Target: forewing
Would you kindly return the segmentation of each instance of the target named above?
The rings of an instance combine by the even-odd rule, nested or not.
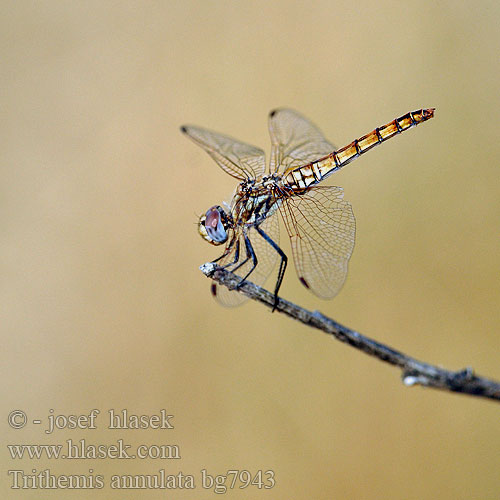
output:
[[[260,149],[253,146],[236,140],[227,136],[201,128],[193,126],[183,126],[180,130],[206,151],[225,172],[236,178],[241,180],[250,179],[258,179],[264,174],[265,168],[265,153]]]
[[[271,112],[269,116],[269,129],[272,147],[270,162],[270,172],[277,172],[279,168],[283,170],[300,166],[319,159],[329,154],[335,150],[334,145],[327,141],[319,129],[307,119],[295,111],[288,109],[278,109]]]
[[[278,253],[262,237],[253,227],[250,227],[248,234],[258,260],[258,265],[247,279],[257,285],[262,286],[271,273],[278,259]],[[230,291],[227,287],[218,284],[214,282],[211,288],[212,293],[220,304],[229,307],[238,306],[247,300],[246,296],[234,290]],[[265,219],[259,226],[275,243],[279,244],[279,220],[276,214]],[[247,257],[244,240],[242,231],[238,236],[240,249],[239,253],[238,264],[244,261]],[[229,254],[216,263],[221,266],[231,263],[235,260],[236,248],[236,243]],[[253,264],[251,258],[234,273],[241,277],[246,276]],[[232,266],[227,268],[230,272],[234,266]]]
[[[343,199],[343,189],[338,187],[314,187],[301,195],[297,195],[287,199],[280,207],[291,242],[295,266],[300,282],[318,296],[325,299],[332,298],[339,292],[346,278],[348,266],[348,262],[353,250],[355,238],[355,219],[350,204]]]

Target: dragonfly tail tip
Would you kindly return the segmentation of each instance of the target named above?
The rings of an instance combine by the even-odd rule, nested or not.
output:
[[[424,110],[424,114],[429,118],[433,118],[434,117],[434,113],[436,108],[429,108]]]

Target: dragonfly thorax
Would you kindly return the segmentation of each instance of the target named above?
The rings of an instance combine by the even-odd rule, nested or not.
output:
[[[275,185],[280,181],[282,177],[280,175],[276,174],[273,173],[272,175],[266,176],[263,177],[261,182],[262,186],[267,187]]]
[[[250,192],[246,193],[242,196],[237,195],[234,205],[233,214],[233,218],[236,225],[241,226],[257,225],[275,213],[280,203],[280,199],[275,196],[272,189],[262,187],[260,184],[259,186]]]
[[[237,186],[235,195],[239,198],[244,198],[250,195],[255,191],[256,187],[256,181],[252,179],[253,180],[247,180],[243,181]]]

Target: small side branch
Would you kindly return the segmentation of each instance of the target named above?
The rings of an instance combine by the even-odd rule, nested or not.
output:
[[[496,381],[475,375],[472,369],[468,368],[458,371],[451,371],[420,361],[390,347],[364,336],[357,332],[340,324],[317,311],[311,312],[283,299],[279,299],[277,310],[309,326],[323,331],[333,336],[337,339],[385,362],[398,367],[402,370],[402,379],[404,384],[408,386],[418,385],[500,401],[500,383]],[[199,268],[208,277],[227,287],[231,290],[236,289],[240,278],[212,263],[206,263]],[[274,302],[274,295],[266,290],[247,281],[237,290],[250,298],[273,308]]]

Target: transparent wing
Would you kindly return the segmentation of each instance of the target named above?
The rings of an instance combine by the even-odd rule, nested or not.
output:
[[[280,208],[291,242],[295,266],[300,282],[318,296],[325,299],[332,298],[339,292],[346,278],[348,266],[348,262],[353,250],[355,238],[355,220],[351,206],[347,201],[343,200],[343,189],[338,187],[313,187],[304,194],[293,196],[285,201]]]
[[[278,254],[262,237],[252,226],[248,232],[250,240],[258,260],[257,266],[248,279],[257,285],[262,286],[271,273],[278,259]],[[231,291],[225,287],[214,282],[211,287],[212,293],[220,304],[228,307],[237,306],[246,301],[247,297],[236,291]],[[275,242],[279,245],[279,220],[276,213],[265,219],[259,227]],[[238,236],[239,246],[239,257],[237,261],[238,264],[244,261],[247,257],[243,235],[241,232]],[[221,266],[231,263],[235,260],[237,248],[237,244],[235,244],[230,253],[217,263]],[[250,258],[247,263],[234,272],[241,277],[246,275],[253,265]],[[232,270],[234,266],[232,266],[227,269]]]
[[[303,165],[321,158],[329,154],[335,150],[334,145],[327,141],[319,129],[307,119],[295,111],[288,109],[278,109],[271,112],[269,116],[269,130],[272,146],[270,162],[270,172],[277,172],[280,168],[284,170]]]
[[[191,126],[183,126],[180,130],[206,151],[226,173],[240,180],[261,178],[265,171],[265,153],[260,149],[248,144],[238,141],[227,136],[210,131],[202,128]]]

